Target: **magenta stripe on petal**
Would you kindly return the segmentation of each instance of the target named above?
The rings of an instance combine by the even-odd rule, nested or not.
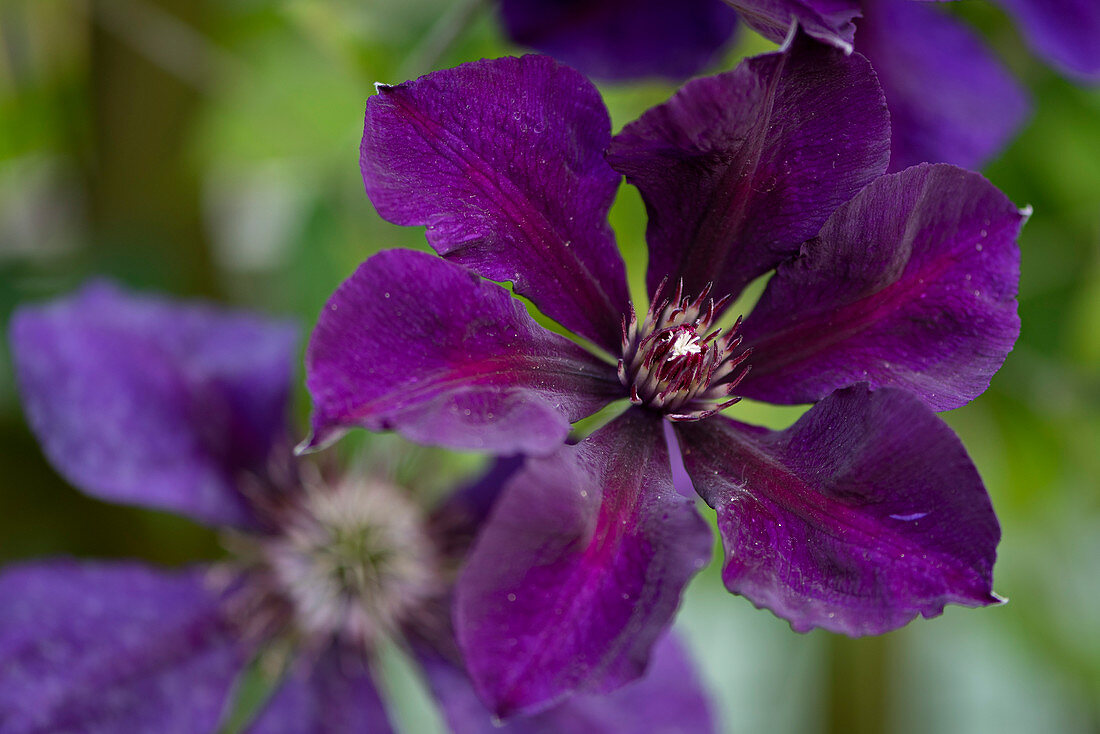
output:
[[[501,717],[542,710],[573,692],[606,693],[642,675],[653,644],[670,623],[685,585],[711,555],[710,533],[689,499],[680,496],[673,487],[659,418],[633,409],[574,447],[565,447],[549,458],[533,460],[510,481],[479,537],[457,586],[456,629],[471,677],[482,699]]]
[[[462,449],[474,449],[506,454],[518,452],[547,453],[564,441],[571,422],[587,416],[624,393],[613,368],[570,341],[539,326],[506,290],[462,267],[429,254],[405,250],[389,250],[371,257],[337,290],[323,310],[307,351],[307,385],[315,403],[312,446],[322,445],[351,426],[397,431],[414,441]]]
[[[905,391],[857,386],[825,397],[787,431],[763,431],[719,417],[677,427],[687,469],[702,497],[715,509],[727,556],[723,576],[728,589],[788,620],[797,632],[819,627],[853,636],[882,633],[903,625],[919,614],[929,617],[940,614],[947,603],[980,606],[998,602],[990,587],[1000,528],[981,480],[958,438],[931,410]]]
[[[746,345],[752,347],[751,371],[738,388],[740,394],[774,403],[812,402],[841,387],[865,380],[875,386],[898,386],[914,392],[937,411],[958,407],[982,393],[1014,344],[1019,331],[1016,296],[1019,274],[1019,250],[1015,240],[1026,216],[982,176],[943,164],[920,166],[880,178],[834,214],[797,260],[780,267],[742,327]]]
[[[666,103],[653,108],[625,128],[613,141],[608,160],[641,192],[650,216],[647,232],[649,251],[648,285],[651,294],[666,276],[674,284],[682,277],[686,293],[696,295],[711,281],[715,297],[736,296],[746,284],[798,252],[801,243],[815,234],[832,212],[885,170],[889,159],[889,119],[883,94],[866,60],[798,35],[787,50],[749,59],[730,72],[689,82]]]
[[[428,241],[441,254],[493,280],[512,282],[517,293],[530,298],[546,315],[612,352],[619,342],[619,322],[629,300],[624,265],[606,217],[620,179],[603,158],[610,139],[610,118],[596,88],[577,72],[544,56],[479,60],[395,86],[379,86],[378,94],[368,99],[360,161],[367,192],[381,216],[400,225],[426,225]]]

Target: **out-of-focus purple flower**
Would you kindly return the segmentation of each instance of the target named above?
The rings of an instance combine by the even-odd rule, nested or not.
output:
[[[849,51],[853,48],[869,57],[882,83],[892,116],[894,130],[892,171],[921,162],[947,162],[974,168],[990,160],[1009,142],[1028,117],[1029,101],[1024,91],[978,36],[932,3],[909,0],[727,0],[750,26],[772,40],[782,41],[792,23],[798,22],[810,35]],[[994,0],[1013,14],[1032,46],[1055,66],[1079,80],[1094,83],[1100,80],[1100,4],[1090,0]]]
[[[685,584],[711,555],[710,532],[689,498],[684,476],[715,511],[726,550],[725,585],[804,630],[819,627],[852,635],[880,633],[952,604],[992,604],[991,573],[1000,530],[981,480],[957,437],[933,412],[962,405],[982,393],[1017,338],[1018,233],[1025,215],[982,177],[948,165],[922,166],[885,176],[891,135],[883,95],[866,60],[799,35],[781,52],[750,59],[731,72],[691,82],[612,139],[607,111],[594,87],[574,70],[541,56],[481,61],[380,90],[367,104],[361,162],[367,192],[382,216],[401,225],[426,225],[428,241],[444,258],[399,249],[372,256],[336,291],[321,315],[307,351],[307,384],[314,399],[312,446],[320,446],[353,426],[391,430],[433,445],[536,454],[508,484],[481,533],[457,587],[457,634],[479,695],[501,716],[540,708],[570,693],[609,691],[642,673],[650,646],[672,617]],[[640,190],[648,210],[650,309],[638,315],[629,301],[624,266],[605,218],[622,174]],[[717,413],[742,395],[775,403],[817,403],[785,432],[751,427]],[[573,421],[624,398],[635,404],[578,445],[561,447]],[[776,270],[756,307],[738,328],[724,309],[749,282]],[[490,281],[511,281],[515,291],[593,348],[540,328],[508,291]],[[682,450],[683,468],[669,464]]]
[[[1035,50],[1060,69],[1083,80],[1100,81],[1100,53],[1095,40],[1100,31],[1100,5],[1090,0],[992,0],[1003,7],[1019,21],[1021,31]],[[858,51],[860,42],[857,19],[863,15],[873,15],[884,0],[724,0],[735,8],[747,24],[773,40],[782,40],[792,22],[798,22],[814,37],[850,51],[854,45]],[[930,56],[938,51],[934,38],[929,38],[926,47]],[[904,32],[903,28],[896,26],[895,31]]]
[[[947,162],[966,167],[979,167],[998,153],[1012,138],[1028,117],[1028,96],[978,36],[931,3],[908,0],[727,0],[751,27],[774,41],[781,41],[795,22],[816,38],[850,52],[854,49],[868,57],[877,73],[890,109],[893,132],[891,170],[896,171],[923,162]]]
[[[883,87],[890,111],[893,132],[890,170],[896,171],[921,162],[947,162],[974,169],[993,159],[1015,136],[1030,115],[1029,96],[976,33],[931,3],[911,0],[864,0],[865,15],[857,23],[856,50],[869,58]]]
[[[198,734],[220,731],[239,672],[271,643],[293,643],[296,653],[273,695],[246,730],[251,734],[333,734],[392,731],[370,669],[370,651],[380,635],[395,635],[418,658],[454,732],[475,734],[492,729],[490,713],[475,698],[454,641],[449,612],[454,574],[477,528],[517,462],[500,462],[484,479],[458,491],[429,515],[390,483],[366,477],[336,476],[292,461],[285,422],[296,340],[293,326],[249,315],[129,295],[99,284],[63,301],[19,310],[11,327],[12,348],[28,418],[52,463],[77,486],[96,497],[178,511],[209,524],[226,526],[234,560],[173,571],[133,562],[39,561],[7,567],[0,577],[0,734],[40,732]],[[505,728],[518,734],[569,730],[590,734],[652,731],[655,725],[677,732],[713,731],[707,704],[687,658],[673,639],[664,639],[647,678],[609,697],[582,697]],[[669,700],[667,712],[642,701]]]
[[[736,14],[720,0],[574,0],[502,0],[500,7],[501,20],[508,35],[514,42],[553,56],[593,78],[622,81],[643,78],[661,78],[679,81],[698,73],[714,63],[733,38],[736,24]]]

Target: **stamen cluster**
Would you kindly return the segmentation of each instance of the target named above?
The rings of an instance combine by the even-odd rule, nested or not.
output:
[[[443,590],[436,548],[418,508],[398,489],[380,481],[346,479],[334,485],[304,486],[302,494],[279,512],[277,533],[245,539],[255,560],[246,584],[252,613],[260,619],[278,617],[277,627],[287,627],[322,646],[331,639],[371,647],[381,636],[394,634]]]
[[[629,388],[632,403],[662,411],[672,421],[695,421],[715,414],[741,400],[732,393],[748,372],[749,366],[743,364],[752,350],[738,350],[742,340],[738,332],[741,318],[724,334],[722,328],[711,328],[730,299],[729,295],[716,301],[709,297],[713,285],[708,284],[695,299],[683,296],[683,284],[681,280],[673,297],[661,300],[665,282],[658,287],[646,317],[639,326],[633,307],[622,323],[622,356],[618,364],[618,375],[624,386]]]

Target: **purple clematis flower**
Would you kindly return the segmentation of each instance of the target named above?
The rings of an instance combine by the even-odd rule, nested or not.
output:
[[[535,455],[507,485],[474,547],[456,591],[457,635],[478,692],[499,716],[539,709],[574,691],[606,692],[640,675],[653,642],[672,618],[684,585],[709,559],[712,537],[690,498],[692,486],[715,511],[726,552],[724,584],[804,631],[816,627],[853,635],[882,633],[951,604],[992,604],[991,573],[1000,530],[983,484],[958,438],[933,412],[960,406],[982,393],[1017,338],[1018,232],[1026,216],[981,176],[948,165],[920,166],[887,176],[890,126],[883,96],[867,61],[799,34],[783,51],[748,60],[731,72],[693,81],[612,138],[608,114],[595,88],[577,72],[541,56],[480,61],[379,90],[367,103],[361,162],[367,192],[382,216],[401,225],[426,225],[428,242],[444,257],[397,249],[372,256],[336,291],[321,315],[307,351],[307,384],[314,399],[312,448],[335,439],[352,426],[396,431],[414,440],[458,448]],[[606,216],[621,176],[640,189],[648,210],[650,308],[636,313]],[[748,426],[720,413],[740,396],[780,403],[817,403],[784,432]],[[633,405],[577,445],[563,446],[573,422],[618,399]],[[757,306],[738,327],[724,310],[749,282],[775,270]],[[544,329],[495,281],[504,281],[592,348]]]
[[[71,298],[18,312],[11,327],[12,346],[28,417],[49,458],[63,474],[94,497],[172,510],[227,529],[236,558],[228,563],[171,570],[130,562],[39,561],[9,566],[0,576],[0,734],[65,731],[81,734],[109,732],[201,734],[220,730],[236,678],[248,661],[272,643],[293,644],[296,651],[275,693],[245,730],[251,734],[338,734],[392,731],[371,671],[370,649],[379,635],[398,635],[419,662],[454,732],[476,734],[493,730],[490,714],[477,699],[461,664],[448,617],[454,570],[515,462],[502,462],[482,480],[460,490],[428,516],[403,492],[385,481],[359,476],[334,476],[291,461],[285,425],[297,330],[282,322],[126,294],[100,284]],[[649,677],[608,697],[583,697],[505,728],[520,734],[571,730],[588,734],[653,731],[653,725],[684,734],[715,729],[693,670],[675,639],[660,642]]]
[[[646,78],[660,78],[679,81],[698,73],[715,63],[722,52],[733,41],[737,15],[720,0],[679,0],[672,4],[667,0],[500,0],[500,15],[506,33],[514,42],[553,56],[593,78],[624,81]]]

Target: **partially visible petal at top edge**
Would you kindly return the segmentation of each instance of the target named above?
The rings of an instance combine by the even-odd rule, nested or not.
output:
[[[922,162],[947,162],[967,168],[979,168],[998,154],[1019,131],[1028,117],[1030,105],[1027,93],[977,34],[942,10],[914,0],[865,0],[865,15],[859,22],[855,49],[868,57],[877,73],[891,111],[892,137],[891,171],[897,171]]]
[[[686,294],[697,294],[712,281],[716,297],[739,294],[746,284],[797,253],[803,241],[813,236],[834,210],[886,170],[889,158],[889,120],[884,97],[868,62],[862,56],[845,54],[799,33],[785,50],[748,59],[732,71],[688,82],[667,102],[649,110],[615,137],[609,155],[609,162],[640,190],[650,216],[647,231],[649,254],[647,281],[651,294],[666,276],[674,284],[682,277]]]
[[[659,417],[632,409],[577,445],[566,447],[546,459],[532,459],[508,484],[478,538],[456,587],[455,626],[469,672],[482,700],[501,718],[543,710],[574,692],[607,693],[643,675],[652,645],[670,624],[686,583],[705,563],[711,554],[711,535],[692,502],[673,489]]]
[[[993,0],[1015,16],[1020,31],[1037,52],[1063,72],[1083,82],[1095,85],[1100,79],[1100,4],[1092,0]]]
[[[780,267],[742,327],[745,345],[753,348],[750,371],[737,390],[744,396],[776,403],[802,403],[820,399],[835,389],[865,381],[874,386],[896,386],[913,392],[935,410],[956,408],[981,394],[1012,348],[1020,330],[1016,298],[1019,279],[1019,249],[1016,239],[1027,215],[982,176],[946,164],[924,165],[880,178],[837,212],[804,248],[804,256]]]
[[[512,41],[550,55],[592,77],[603,80],[624,81],[646,78],[659,78],[681,81],[703,70],[718,60],[721,52],[731,42],[736,26],[736,12],[720,0],[680,0],[674,4],[663,0],[502,0],[500,11],[504,26]]]
[[[540,327],[505,289],[462,267],[426,253],[391,249],[372,256],[340,286],[323,309],[306,353],[307,385],[314,401],[312,447],[321,446],[348,427],[358,426],[374,430],[393,430],[418,443],[501,454],[551,452],[564,442],[572,422],[588,415],[625,394],[614,368],[567,339]]]
[[[248,524],[253,518],[236,485],[242,472],[263,472],[274,448],[288,443],[289,397],[299,330],[289,323],[200,304],[132,294],[99,282],[69,297],[42,305],[20,307],[12,321],[10,335],[17,378],[28,420],[54,467],[78,488],[101,499],[172,510],[211,524]]]
[[[426,225],[428,241],[439,253],[495,281],[512,281],[516,292],[531,299],[544,314],[615,354],[620,344],[620,321],[629,304],[624,264],[606,217],[620,181],[603,157],[610,140],[610,117],[595,87],[580,74],[544,55],[471,62],[395,86],[380,86],[367,103],[360,164],[368,195],[383,217],[400,225]]]
[[[735,8],[744,22],[767,38],[776,42],[782,42],[795,22],[810,36],[847,52],[851,51],[855,26],[853,21],[861,15],[861,0],[725,0],[728,4]]]
[[[84,562],[53,560],[10,565],[0,575],[0,734],[38,734],[42,732],[157,734],[215,734],[228,705],[232,686],[250,653],[221,614],[220,595],[205,583],[206,569],[162,570],[131,562]]]
[[[245,729],[245,734],[391,734],[393,729],[367,663],[366,653],[362,650],[350,650],[334,645],[314,658],[302,657],[295,661],[278,689],[257,716],[254,722]]]
[[[468,677],[461,667],[428,647],[417,648],[417,657],[450,729],[455,734],[636,734],[714,734],[716,727],[709,701],[690,657],[673,632],[655,643],[650,663],[642,678],[608,694],[578,694],[539,714],[515,717],[502,725],[495,723],[489,711],[478,698]]]
[[[932,618],[949,603],[980,607],[1001,601],[992,592],[992,569],[1001,530],[982,481],[957,436],[926,406],[906,391],[889,388],[872,391],[863,385],[836,392],[818,403],[786,431],[762,432],[718,416],[696,423],[676,424],[687,466],[702,497],[716,510],[726,555],[723,578],[728,589],[787,620],[800,633],[817,627],[853,636],[880,634],[904,625],[919,614]]]

